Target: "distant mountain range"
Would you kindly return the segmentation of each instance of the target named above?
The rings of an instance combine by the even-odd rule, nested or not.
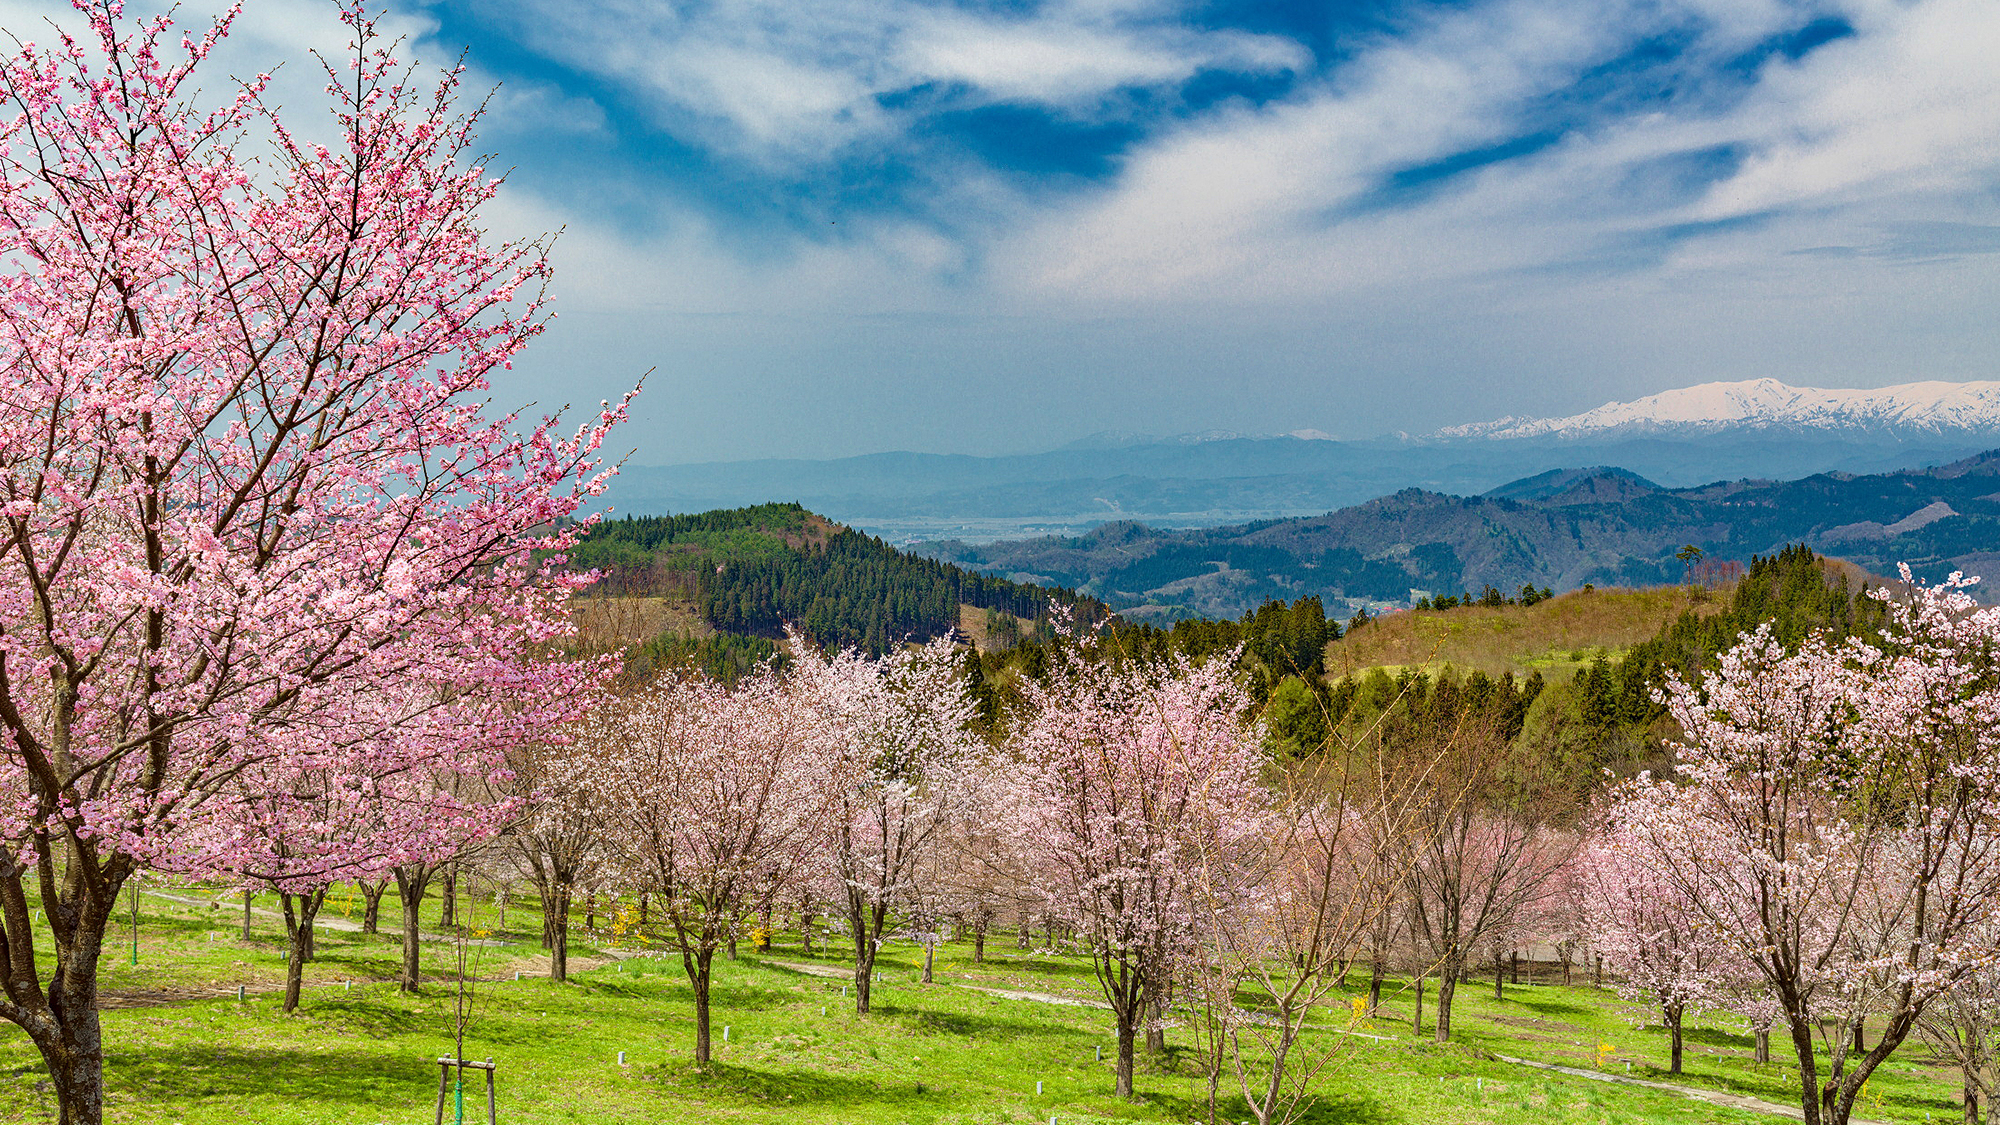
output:
[[[1857,436],[1919,441],[1941,437],[1974,437],[2000,433],[2000,382],[1922,382],[1869,390],[1834,390],[1794,387],[1769,378],[1742,382],[1705,384],[1666,392],[1627,403],[1610,403],[1583,414],[1554,419],[1515,418],[1444,428],[1432,440],[1552,438],[1570,440],[1600,440],[1609,436],[1703,436],[1724,433]]]
[[[1511,594],[1527,583],[1562,590],[1585,585],[1649,585],[1682,580],[1685,565],[1675,553],[1692,543],[1712,558],[1742,561],[1798,541],[1890,577],[1902,561],[1932,581],[1953,570],[2000,577],[2000,449],[1941,466],[1879,474],[1823,473],[1792,481],[1736,480],[1669,489],[1621,467],[1546,471],[1468,498],[1413,488],[1318,516],[1258,522],[1229,528],[1165,530],[1130,522],[1109,523],[1085,535],[983,544],[936,543],[920,549],[933,558],[1020,581],[1061,584],[1101,598],[1131,617],[1234,616],[1268,599],[1320,595],[1332,609],[1406,604],[1421,596],[1479,591],[1488,584]]]
[[[1480,494],[1512,481],[1584,465],[1616,466],[1667,489],[1732,478],[1792,479],[1830,471],[1866,474],[1948,463],[2000,444],[2000,383],[1920,383],[1874,391],[1820,390],[1757,380],[1690,387],[1561,419],[1505,419],[1421,435],[1342,442],[1310,429],[1263,438],[1219,430],[1164,438],[1110,430],[1045,453],[990,457],[897,452],[828,460],[779,459],[625,468],[607,498],[621,512],[662,515],[790,500],[895,543],[952,538],[973,542],[1047,534],[1075,534],[1109,520],[1196,529],[1324,513],[1409,488],[1454,495]]]

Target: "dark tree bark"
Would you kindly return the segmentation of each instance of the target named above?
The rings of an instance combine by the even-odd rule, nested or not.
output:
[[[296,1010],[301,999],[303,966],[316,957],[315,926],[317,916],[324,903],[328,888],[321,887],[304,894],[280,893],[288,944],[286,987],[283,1010],[288,1013]]]
[[[34,926],[24,884],[29,872],[6,847],[0,847],[0,986],[0,1017],[20,1027],[40,1053],[48,1069],[56,1097],[59,1125],[101,1125],[104,1119],[103,1048],[98,1007],[97,970],[118,893],[132,874],[133,865],[123,856],[99,857],[89,841],[65,840],[68,852],[59,874],[46,840],[35,869],[47,926],[55,948],[55,966],[46,983],[40,978],[33,952]]]
[[[455,867],[446,869],[443,876],[440,898],[440,928],[448,930],[455,925],[455,916],[457,873]]]
[[[430,881],[436,873],[436,868],[414,864],[395,868],[394,873],[402,909],[402,963],[398,986],[405,992],[417,992],[420,986],[420,907]]]
[[[379,933],[380,905],[388,885],[388,879],[372,881],[360,881],[359,887],[364,898],[364,915],[362,923],[362,933],[371,935]]]
[[[1683,1048],[1684,1044],[1683,1031],[1683,1008],[1679,1005],[1674,1005],[1663,1010],[1664,1021],[1670,1034],[1670,1075],[1678,1075],[1682,1074]]]

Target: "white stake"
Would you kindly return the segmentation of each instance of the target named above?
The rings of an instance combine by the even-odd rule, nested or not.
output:
[[[1036,1086],[1036,1096],[1042,1096],[1043,1092],[1043,1082],[1038,1079]]]
[[[618,1052],[618,1064],[622,1067],[627,1065],[626,1058],[626,1052],[622,1050]]]
[[[723,1041],[727,1044],[730,1040],[731,1029],[729,1025],[725,1025],[723,1032]]]

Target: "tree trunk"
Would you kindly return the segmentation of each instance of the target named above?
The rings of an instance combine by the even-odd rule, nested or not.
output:
[[[252,941],[252,902],[253,892],[247,889],[243,893],[243,903],[241,929],[241,939],[245,942]]]
[[[1865,1053],[1866,1049],[1864,1041],[1865,1017],[1858,1018],[1853,1026],[1852,1037],[1853,1050],[1858,1054]]]
[[[708,1067],[712,1057],[711,1006],[710,996],[712,949],[700,949],[694,955],[691,961],[685,961],[694,995],[695,1017],[695,1036],[694,1053],[697,1066]]]
[[[925,951],[921,982],[927,985],[934,983],[933,976],[933,970],[935,947],[935,935],[925,942]]]
[[[1981,1090],[1979,1084],[1973,1079],[1968,1071],[1962,1082],[1963,1100],[1964,1105],[1963,1120],[1964,1125],[1982,1125],[1982,1113]]]
[[[545,929],[549,930],[550,976],[552,981],[563,982],[567,980],[567,955],[568,949],[570,884],[558,883],[554,889],[554,909],[550,909],[549,899],[544,897]]]
[[[594,933],[596,929],[596,904],[597,892],[593,889],[587,894],[586,905],[586,929]]]
[[[1755,1032],[1755,1051],[1754,1062],[1765,1064],[1771,1062],[1770,1047],[1770,1032],[1768,1028],[1758,1028]]]
[[[440,928],[447,930],[455,926],[455,909],[457,874],[456,868],[445,870],[440,897]]]
[[[803,953],[808,956],[813,956],[812,931],[815,915],[808,913],[802,913],[800,917],[800,929],[802,948]]]
[[[98,1007],[98,967],[119,890],[130,876],[123,858],[91,861],[101,878],[85,883],[79,861],[72,856],[62,876],[56,876],[52,865],[42,867],[40,883],[48,930],[54,941],[54,972],[44,981],[36,976],[35,928],[21,881],[24,871],[4,847],[0,847],[0,935],[15,955],[0,965],[0,1017],[20,1026],[39,1051],[48,1070],[56,1100],[59,1125],[101,1125],[104,1119],[103,1046]]]
[[[1451,1030],[1451,1009],[1457,981],[1457,967],[1448,958],[1440,967],[1440,977],[1437,989],[1436,1012],[1434,1040],[1438,1042],[1449,1041]]]
[[[433,870],[420,865],[394,868],[402,911],[402,962],[399,986],[405,992],[418,992],[420,983],[420,924],[419,911]]]
[[[1133,1097],[1133,1085],[1135,1065],[1135,1046],[1136,1030],[1133,1025],[1134,1021],[1129,1014],[1120,1013],[1118,1017],[1118,1052],[1116,1086],[1116,1096],[1129,1100]]]
[[[1510,955],[1510,983],[1517,985],[1521,983],[1521,960],[1519,950],[1513,950]],[[1532,978],[1532,964],[1529,971]]]
[[[364,899],[364,915],[362,923],[362,933],[371,935],[379,933],[380,905],[387,886],[387,880],[379,880],[372,883],[365,881],[360,882],[359,886]]]
[[[726,948],[727,958],[731,961],[736,961],[738,958],[737,939],[733,934],[727,939]]]
[[[1378,1011],[1386,970],[1385,952],[1378,945],[1371,954],[1371,974],[1367,1010],[1369,1016],[1374,1017]]]
[[[855,950],[855,963],[856,1013],[869,1014],[873,967],[879,948],[879,937],[887,917],[887,906],[867,906],[856,892],[850,890],[849,903],[850,928]]]
[[[1679,1005],[1663,1010],[1663,1015],[1670,1037],[1670,1075],[1682,1075],[1683,1047],[1683,1010]]]
[[[985,919],[982,915],[976,922],[973,932],[973,950],[975,964],[983,964],[987,924]]]
[[[1415,982],[1415,997],[1413,1021],[1413,1035],[1421,1035],[1424,999],[1425,977],[1418,975]]]
[[[1793,1043],[1794,1053],[1797,1062],[1796,1079],[1800,1082],[1802,1115],[1806,1125],[1826,1125],[1822,1100],[1823,1092],[1820,1087],[1817,1052],[1811,1024],[1801,1016],[1796,1018],[1789,1011],[1786,1016]]]
[[[1494,983],[1494,995],[1496,1002],[1504,999],[1503,991],[1505,967],[1499,947],[1495,946],[1493,953]]]
[[[323,886],[305,894],[280,893],[288,944],[286,971],[286,985],[283,1011],[289,1013],[297,1010],[301,997],[304,964],[314,958],[316,916],[324,902],[327,890]]]
[[[1568,943],[1564,942],[1558,946],[1559,958],[1560,958],[1562,983],[1564,987],[1569,987],[1572,982],[1571,972],[1572,960],[1572,952]]]
[[[1603,960],[1601,955],[1594,956],[1594,987],[1602,988],[1603,982]]]

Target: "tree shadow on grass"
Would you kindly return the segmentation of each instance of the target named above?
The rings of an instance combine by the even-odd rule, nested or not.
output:
[[[1050,1024],[965,1013],[875,1005],[875,1014],[898,1019],[906,1026],[919,1033],[941,1033],[971,1038],[1010,1035],[1048,1035],[1061,1030]],[[1086,1033],[1076,1032],[1077,1037],[1084,1037]]]
[[[1084,977],[1090,975],[1091,969],[1088,963],[1069,963],[1037,958],[994,955],[982,964],[975,965],[968,963],[965,968],[975,970],[1032,973],[1051,976]]]
[[[300,1010],[303,1015],[320,1024],[330,1025],[341,1032],[351,1032],[377,1039],[408,1035],[423,1025],[435,1024],[435,1018],[422,1011],[412,1011],[397,1001],[339,995],[335,997],[309,1000]]]
[[[304,1050],[264,1049],[208,1044],[118,1052],[107,1067],[107,1079],[117,1092],[145,1101],[193,1101],[212,1097],[280,1095],[297,1103],[377,1105],[409,1104],[434,1091],[436,1066],[426,1058],[342,1049]]]
[[[1298,1125],[1386,1125],[1407,1120],[1400,1112],[1392,1112],[1383,1104],[1367,1095],[1314,1095],[1299,1116],[1293,1119]],[[1206,1121],[1208,1112],[1205,1100],[1148,1091],[1144,1100],[1169,1109],[1174,1120]],[[1247,1105],[1239,1095],[1222,1099],[1218,1104],[1218,1120],[1231,1121],[1254,1119]]]
[[[912,1102],[940,1098],[939,1091],[919,1081],[883,1081],[804,1070],[760,1070],[718,1061],[711,1063],[705,1074],[693,1074],[688,1079],[711,1095],[722,1095],[749,1105],[833,1106],[890,1103],[905,1107]]]
[[[1555,1015],[1586,1016],[1595,1014],[1596,1010],[1586,1005],[1560,998],[1559,994],[1538,989],[1520,988],[1507,993],[1506,1001],[1543,1015]]]
[[[1746,1049],[1754,1049],[1754,1037],[1747,1034],[1734,1033],[1721,1029],[1701,1027],[1689,1027],[1684,1029],[1683,1036],[1685,1042],[1704,1046]],[[1774,1035],[1773,1048],[1775,1054],[1782,1047],[1790,1044],[1780,1044]]]

